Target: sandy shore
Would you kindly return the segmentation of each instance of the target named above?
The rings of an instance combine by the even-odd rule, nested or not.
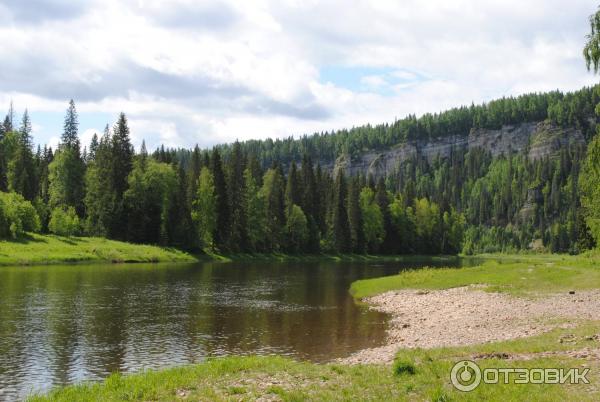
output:
[[[563,293],[537,298],[521,298],[499,293],[486,292],[474,286],[432,291],[403,290],[390,292],[364,299],[372,309],[391,314],[391,320],[386,345],[376,348],[362,350],[340,361],[349,364],[372,363],[391,363],[398,348],[428,348],[477,344],[531,336],[559,327],[568,327],[573,325],[564,319],[600,319],[600,290],[584,291],[573,294]]]

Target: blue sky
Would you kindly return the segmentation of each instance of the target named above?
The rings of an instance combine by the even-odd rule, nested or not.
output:
[[[68,100],[74,98],[79,112],[81,141],[86,144],[94,131],[102,132],[106,123],[112,125],[122,110],[129,118],[133,142],[138,147],[144,138],[151,149],[161,144],[169,146],[208,146],[237,139],[284,137],[388,121],[407,115],[438,111],[463,104],[478,103],[502,96],[557,89],[572,90],[598,82],[598,78],[587,72],[580,53],[588,30],[587,17],[598,8],[594,0],[571,0],[566,8],[564,0],[453,0],[354,1],[274,0],[233,1],[171,0],[168,8],[161,0],[5,0],[1,2],[0,55],[0,108],[12,100],[18,113],[28,108],[32,118],[36,143],[57,144]]]

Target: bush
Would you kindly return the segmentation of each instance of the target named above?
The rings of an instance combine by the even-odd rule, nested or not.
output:
[[[66,236],[68,237],[76,235],[80,233],[80,221],[73,207],[64,208],[60,207],[56,207],[52,212],[49,224],[49,230],[53,233],[62,236]]]
[[[405,375],[403,374],[413,375],[416,373],[416,369],[413,363],[407,360],[402,360],[400,359],[395,361],[393,367],[393,371],[395,375],[400,376]]]
[[[31,231],[35,232],[40,230],[40,220],[35,208],[30,202],[25,200],[21,195],[13,192],[10,193],[0,192],[0,238],[16,238],[22,235],[27,231]]]

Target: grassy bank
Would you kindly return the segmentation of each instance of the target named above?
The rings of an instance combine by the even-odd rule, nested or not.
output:
[[[274,253],[238,253],[234,254],[230,253],[225,253],[221,254],[208,251],[206,256],[210,259],[223,262],[320,262],[324,261],[335,262],[363,262],[367,263],[390,262],[419,262],[425,260],[447,263],[458,261],[459,256],[443,256],[399,255],[375,255],[353,254],[296,254]]]
[[[109,262],[120,263],[149,262],[185,262],[206,261],[229,262],[320,262],[324,261],[337,262],[365,262],[369,263],[386,262],[403,262],[418,261],[426,258],[432,261],[447,262],[455,261],[458,257],[454,256],[400,256],[343,254],[339,255],[321,254],[310,254],[294,255],[282,253],[273,253],[255,254],[241,253],[235,254],[207,252],[206,254],[192,254],[172,248],[164,248],[155,246],[134,244],[94,237],[73,237],[69,238],[51,235],[29,234],[25,237],[17,240],[0,240],[0,265],[36,265],[63,264],[83,262]]]
[[[397,275],[380,278],[361,280],[353,283],[350,291],[355,298],[362,298],[393,290],[406,289],[443,289],[474,284],[484,285],[487,290],[492,291],[505,292],[516,295],[539,294],[580,289],[589,289],[600,288],[600,257],[590,254],[581,256],[551,255],[482,256],[486,260],[479,266],[468,268],[425,269],[405,271]]]
[[[589,359],[590,354],[600,350],[600,321],[571,320],[568,325],[533,337],[470,346],[427,349],[403,349],[398,352],[394,366],[376,365],[348,366],[337,364],[315,364],[278,357],[232,357],[210,360],[202,364],[124,376],[114,374],[103,382],[74,385],[40,396],[32,396],[31,401],[94,401],[147,400],[167,401],[176,400],[280,400],[288,401],[311,400],[424,400],[432,401],[527,400],[535,401],[594,400],[600,399],[600,358]],[[355,282],[351,288],[355,296],[362,297],[394,289],[414,288],[439,289],[478,283],[487,286],[488,290],[506,292],[516,295],[534,295],[566,290],[600,288],[600,259],[595,255],[575,256],[525,256],[491,257],[476,267],[460,269],[431,269],[408,271],[395,276]],[[482,384],[473,391],[467,393],[456,390],[451,384],[450,373],[453,365],[462,360],[474,360],[482,368],[590,368],[589,384],[560,385],[556,384]]]
[[[14,241],[0,241],[0,265],[23,265],[54,264],[84,262],[190,262],[197,261],[197,258],[187,253],[173,249],[146,245],[140,245],[92,237],[77,237],[67,238],[51,235],[30,234],[25,238]]]
[[[417,400],[440,401],[463,400],[471,401],[490,400],[528,400],[533,401],[598,400],[599,392],[595,385],[599,379],[600,363],[571,357],[562,353],[567,350],[589,347],[596,343],[593,337],[600,329],[600,323],[586,323],[576,328],[556,330],[534,338],[462,348],[417,349],[400,351],[394,366],[347,366],[332,364],[319,365],[278,357],[233,357],[211,360],[202,364],[125,376],[114,374],[102,383],[77,385],[60,389],[44,396],[33,396],[30,401],[111,401],[134,400],[138,401],[207,400],[279,400],[290,401],[313,400]],[[515,384],[481,385],[474,391],[466,393],[453,389],[449,377],[452,366],[460,360],[475,358],[480,367],[524,368],[547,367],[566,368],[587,366],[591,368],[589,385],[521,385]],[[566,335],[573,341],[569,343],[560,342]],[[505,359],[511,354],[515,355],[509,360]]]

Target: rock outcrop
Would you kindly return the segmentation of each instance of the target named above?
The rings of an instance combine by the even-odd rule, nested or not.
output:
[[[324,165],[324,168],[336,174],[339,169],[343,169],[347,175],[355,175],[359,173],[367,175],[372,174],[375,178],[384,177],[394,172],[399,164],[417,155],[426,158],[430,161],[438,156],[442,158],[448,157],[453,150],[480,148],[490,152],[494,157],[511,152],[526,152],[531,160],[554,155],[563,147],[572,143],[584,145],[586,141],[581,131],[574,128],[564,128],[558,127],[548,122],[531,122],[514,125],[507,125],[498,130],[480,129],[472,129],[468,135],[453,135],[430,141],[416,140],[394,146],[388,150],[380,151],[368,151],[353,159],[346,155],[339,156],[334,164]]]

